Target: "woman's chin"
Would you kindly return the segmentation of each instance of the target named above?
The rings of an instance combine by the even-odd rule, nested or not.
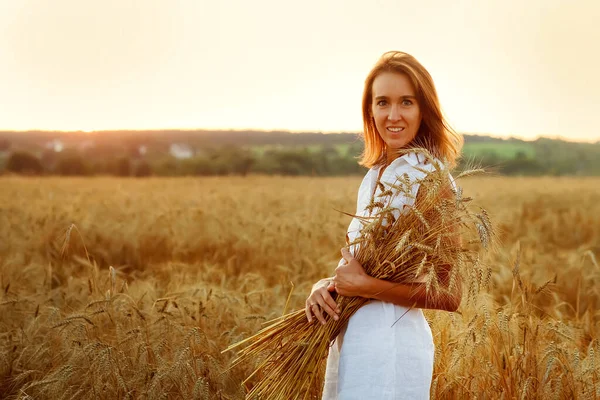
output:
[[[404,149],[408,147],[409,141],[405,140],[398,140],[394,141],[391,141],[387,143],[386,142],[388,151],[396,151]]]

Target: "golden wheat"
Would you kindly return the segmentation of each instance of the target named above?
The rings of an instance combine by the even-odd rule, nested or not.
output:
[[[77,179],[3,177],[0,181],[0,379],[0,398],[148,398],[179,398],[242,399],[246,392],[241,382],[253,371],[252,365],[229,368],[234,354],[220,354],[225,348],[263,329],[263,322],[283,315],[292,283],[296,286],[289,299],[288,310],[301,308],[312,283],[331,274],[337,262],[349,218],[334,210],[353,211],[360,178],[326,178],[240,177],[129,180],[107,178]],[[438,399],[473,398],[600,398],[598,309],[600,305],[600,272],[597,261],[600,251],[600,181],[596,179],[468,177],[464,182],[464,198],[474,197],[498,223],[500,248],[495,256],[482,260],[482,272],[475,275],[481,290],[464,299],[459,313],[426,311],[434,334],[436,353],[432,397]],[[65,235],[74,223],[64,253]],[[257,381],[250,379],[245,386],[250,389]]]

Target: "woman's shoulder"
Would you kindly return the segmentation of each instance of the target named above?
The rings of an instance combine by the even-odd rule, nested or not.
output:
[[[360,186],[362,187],[368,184],[372,179],[376,179],[376,178],[378,174],[379,167],[375,166],[367,170],[363,178]]]

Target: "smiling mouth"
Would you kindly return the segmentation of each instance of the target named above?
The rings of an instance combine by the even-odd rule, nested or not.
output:
[[[396,127],[388,127],[387,130],[391,132],[396,132],[394,133],[400,132],[404,130],[404,128]]]

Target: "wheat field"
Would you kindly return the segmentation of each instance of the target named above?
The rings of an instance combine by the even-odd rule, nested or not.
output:
[[[235,177],[122,179],[112,178],[0,178],[0,399],[171,399],[243,399],[245,392],[242,382],[255,366],[228,367],[235,354],[221,350],[259,330],[266,321],[282,315],[291,290],[288,312],[302,306],[313,282],[331,274],[338,261],[349,218],[335,210],[353,211],[360,177],[332,178]],[[492,272],[485,289],[473,297],[466,293],[458,313],[426,311],[436,342],[436,359],[431,395],[433,399],[592,399],[600,397],[599,319],[600,285],[600,178],[512,178],[485,176],[463,180],[464,194],[475,198],[493,217],[499,237],[499,249],[485,260]]]

